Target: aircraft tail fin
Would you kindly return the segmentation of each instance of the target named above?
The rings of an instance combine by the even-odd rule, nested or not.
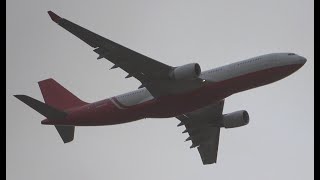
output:
[[[44,99],[45,103],[42,102],[25,95],[15,95],[16,99],[17,98],[50,120],[59,120],[63,121],[68,114],[64,111],[67,109],[88,104],[81,100],[54,80],[50,78],[42,81],[38,82],[40,89]],[[74,138],[75,126],[54,125],[57,130],[64,143],[71,142]]]
[[[69,91],[66,89],[53,79],[50,78],[39,82],[38,83],[42,93],[45,103],[56,108],[63,110],[74,107],[81,106],[87,104],[87,103],[81,100]]]

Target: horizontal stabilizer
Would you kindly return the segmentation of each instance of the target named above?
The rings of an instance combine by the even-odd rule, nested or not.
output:
[[[64,143],[66,143],[71,142],[74,138],[74,136],[75,126],[65,126],[55,125],[55,127],[57,130]]]
[[[38,112],[49,119],[61,119],[66,117],[67,115],[67,113],[59,110],[46,104],[42,102],[25,95],[13,95],[21,101],[23,102]]]

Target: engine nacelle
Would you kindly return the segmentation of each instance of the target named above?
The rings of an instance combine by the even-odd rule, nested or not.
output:
[[[175,80],[176,80],[190,79],[198,77],[201,73],[201,69],[199,64],[197,63],[192,63],[177,67],[171,72],[170,77]]]
[[[223,115],[223,124],[225,128],[233,128],[243,126],[248,124],[249,122],[249,116],[248,112],[244,110],[239,110],[241,111],[237,111],[227,114]]]

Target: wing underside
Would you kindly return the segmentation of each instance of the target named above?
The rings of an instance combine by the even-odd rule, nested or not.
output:
[[[66,19],[60,17],[51,11],[48,12],[52,20],[60,26],[68,31],[80,39],[93,48],[95,48],[92,50],[98,54],[98,59],[104,58],[108,60],[115,65],[110,69],[118,68],[118,67],[127,72],[128,74],[125,78],[134,77],[141,82],[141,87],[146,87],[151,94],[156,97],[158,96],[171,94],[184,92],[193,90],[203,85],[201,78],[197,78],[190,80],[172,80],[170,77],[170,73],[173,71],[174,67],[165,64],[148,57],[132,50],[112,41],[101,36]]]
[[[220,128],[222,125],[222,115],[224,100],[219,102],[197,110],[189,113],[187,113],[177,117],[181,122],[178,126],[184,125],[187,129],[182,133],[188,133],[189,137],[185,140],[187,141],[191,140],[192,144],[189,148],[197,148],[200,154],[203,164],[209,164],[216,163],[218,150],[220,132]]]
[[[121,45],[103,37],[84,28],[66,19],[60,17],[51,11],[48,11],[49,14],[52,20],[62,27],[86,43],[94,49],[93,51],[98,54],[98,59],[104,58],[114,63],[113,69],[118,67],[122,69],[128,73],[128,77],[134,77],[143,83],[153,80],[159,79],[168,78],[169,71],[173,68],[172,67],[157,61],[125,47]]]

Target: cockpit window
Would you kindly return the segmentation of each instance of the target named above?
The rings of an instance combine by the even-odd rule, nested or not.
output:
[[[288,53],[289,57],[291,55],[296,55],[293,53]]]

